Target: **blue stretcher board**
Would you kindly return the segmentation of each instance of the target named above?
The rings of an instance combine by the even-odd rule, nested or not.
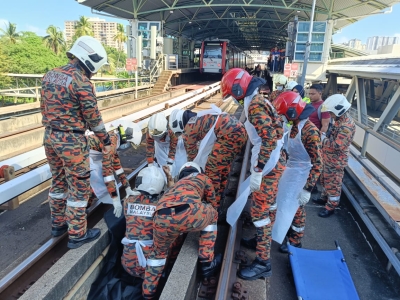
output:
[[[342,252],[340,249],[332,250],[313,250],[298,248],[292,246],[288,244],[290,262],[295,283],[297,294],[299,300],[359,300],[359,298]]]

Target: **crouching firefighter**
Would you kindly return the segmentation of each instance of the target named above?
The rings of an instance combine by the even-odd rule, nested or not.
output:
[[[244,109],[247,120],[244,124],[250,140],[253,146],[251,160],[249,186],[243,186],[243,192],[227,211],[227,222],[232,225],[237,221],[247,201],[249,194],[253,192],[251,207],[251,215],[253,223],[256,228],[256,237],[249,239],[241,239],[241,245],[256,250],[256,257],[252,264],[238,272],[239,277],[246,280],[253,280],[263,277],[268,277],[272,275],[270,259],[271,239],[271,231],[275,220],[276,206],[276,197],[279,180],[284,170],[285,156],[281,150],[283,145],[283,130],[281,121],[272,104],[259,93],[259,87],[266,83],[264,79],[251,77],[247,72],[241,69],[235,68],[228,71],[221,80],[221,91],[224,98],[230,95],[237,99],[244,98]]]
[[[323,163],[322,165],[321,143],[319,130],[308,118],[315,110],[313,106],[305,102],[297,92],[287,91],[279,95],[276,99],[274,103],[277,112],[281,117],[284,122],[285,128],[290,132],[284,146],[288,154],[288,159],[286,164],[286,168],[279,182],[277,198],[277,209],[276,220],[272,232],[272,238],[277,242],[282,244],[279,250],[284,253],[288,252],[287,243],[282,243],[287,233],[288,233],[290,244],[296,247],[302,247],[301,240],[304,236],[306,212],[305,205],[309,202],[312,191],[322,171]]]
[[[196,162],[199,166],[205,170],[205,174],[210,178],[214,185],[216,201],[216,210],[220,205],[221,197],[226,187],[231,166],[235,156],[239,154],[247,139],[246,131],[242,123],[238,121],[235,117],[221,111],[221,109],[212,104],[211,110],[206,110],[195,113],[189,110],[174,110],[171,114],[169,121],[170,128],[177,134],[182,134],[183,139],[188,161]],[[200,146],[198,148],[198,142],[200,142]]]
[[[97,136],[88,131],[87,133],[90,150],[90,170],[91,168],[90,181],[91,187],[93,192],[99,201],[108,204],[113,204],[114,208],[114,215],[119,218],[122,212],[122,207],[116,181],[114,175],[114,171],[126,191],[127,196],[132,195],[133,193],[123,169],[121,165],[117,150],[126,149],[132,145],[135,149],[140,144],[142,135],[140,127],[136,124],[132,122],[123,121],[119,121],[117,127],[116,124],[111,124],[107,129],[112,131],[109,134],[111,142],[111,151],[107,153],[102,152],[104,145]]]
[[[181,169],[179,175],[179,181],[166,192],[160,199],[155,210],[154,216],[153,233],[154,247],[147,261],[147,265],[143,285],[143,295],[145,299],[152,299],[155,297],[159,280],[165,266],[167,255],[172,243],[178,238],[181,233],[196,231],[200,231],[199,250],[199,254],[200,272],[203,277],[208,277],[212,276],[221,263],[221,254],[214,256],[214,247],[217,235],[217,225],[218,213],[213,207],[216,203],[214,188],[210,179],[204,174],[199,166],[193,162],[188,162]]]

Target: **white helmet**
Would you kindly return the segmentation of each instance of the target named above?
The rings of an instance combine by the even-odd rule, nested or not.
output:
[[[174,110],[173,110],[169,118],[169,126],[171,130],[175,133],[181,133],[184,131],[183,118],[184,110],[176,109]]]
[[[193,162],[186,162],[181,168],[179,172],[179,179],[181,179],[193,173],[202,173],[202,169],[201,168],[197,163]]]
[[[295,81],[289,81],[286,86],[286,89],[291,91],[291,89],[292,91],[294,87],[298,85],[299,84]]]
[[[334,113],[337,117],[341,117],[346,111],[348,111],[351,106],[351,104],[347,101],[346,97],[340,94],[334,94],[326,99],[322,105],[321,112],[330,112]]]
[[[279,76],[276,76],[274,81],[275,85],[286,85],[287,81],[287,77],[281,74],[277,75]]]
[[[130,143],[134,149],[135,148],[136,148],[140,145],[142,137],[142,132],[140,126],[136,123],[125,120],[115,120],[106,126],[106,130],[109,131],[113,130],[117,130],[120,135],[120,144],[126,143]],[[127,147],[121,147],[121,149],[125,148]],[[129,148],[129,144],[127,144],[128,146]],[[120,146],[119,144],[118,147]]]
[[[151,167],[146,167],[141,170],[137,176],[135,182],[135,186],[137,190],[144,191],[152,195],[159,194],[160,194],[164,187],[165,181],[164,177],[159,168],[155,166],[149,166]]]
[[[161,112],[151,116],[148,123],[148,131],[151,137],[160,137],[165,133],[167,132],[168,128],[167,129],[168,123],[168,122],[163,112]]]
[[[87,68],[92,74],[97,73],[102,66],[107,63],[107,55],[106,51],[100,42],[94,38],[90,36],[82,36],[77,39],[70,50],[67,53],[68,58],[72,59],[74,57],[78,58]]]

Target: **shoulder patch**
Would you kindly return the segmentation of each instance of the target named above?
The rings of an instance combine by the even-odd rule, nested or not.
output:
[[[196,116],[191,118],[190,118],[188,122],[188,124],[194,124],[196,122],[197,118]]]

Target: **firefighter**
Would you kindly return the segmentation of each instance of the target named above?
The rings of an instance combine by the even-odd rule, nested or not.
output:
[[[148,166],[155,166],[159,165],[161,171],[161,167],[166,165],[170,168],[170,172],[174,177],[175,173],[175,167],[174,163],[176,154],[178,139],[172,130],[168,126],[168,122],[163,112],[151,115],[148,124],[148,132],[146,135],[146,154]]]
[[[154,212],[153,235],[154,247],[148,258],[147,263],[143,286],[143,295],[145,299],[153,299],[156,293],[158,283],[164,268],[167,255],[173,241],[177,239],[181,233],[200,231],[199,250],[198,255],[201,275],[206,278],[212,276],[221,263],[221,254],[214,256],[214,247],[217,235],[217,225],[218,213],[214,208],[216,205],[216,199],[213,185],[211,181],[202,171],[199,165],[193,162],[187,162],[181,169],[179,175],[179,181],[173,186],[162,196],[158,202]]]
[[[326,218],[333,214],[335,209],[339,204],[341,192],[342,181],[344,173],[344,169],[347,165],[350,146],[353,140],[356,128],[353,120],[348,111],[351,106],[344,95],[336,94],[327,98],[322,105],[321,112],[329,112],[331,117],[335,122],[328,134],[322,133],[322,147],[323,161],[324,165],[321,177],[321,184],[323,188],[321,199],[313,200],[315,203],[325,205],[325,208],[319,214],[320,217]]]
[[[277,111],[284,121],[284,126],[289,126],[289,132],[288,140],[285,146],[288,156],[285,170],[279,182],[277,200],[278,209],[275,223],[273,229],[272,238],[281,244],[289,228],[289,240],[290,244],[296,247],[302,247],[301,240],[304,235],[306,213],[305,208],[306,203],[310,200],[311,193],[322,171],[322,160],[320,134],[318,129],[308,118],[315,110],[312,105],[305,102],[297,92],[288,91],[279,95],[274,104]],[[288,249],[286,243],[283,243],[280,248],[280,252],[287,253]],[[293,218],[292,224],[282,221]],[[282,216],[288,216],[286,219]]]
[[[243,70],[236,68],[228,71],[221,80],[222,97],[232,96],[236,99],[244,99],[244,108],[247,119],[245,123],[246,130],[250,140],[253,145],[250,170],[251,171],[249,187],[253,195],[251,205],[251,217],[256,229],[256,237],[252,239],[242,239],[241,244],[246,247],[256,249],[256,257],[252,264],[238,272],[239,277],[246,280],[254,280],[263,277],[269,277],[272,273],[270,259],[271,237],[272,226],[275,220],[276,207],[275,203],[279,180],[285,168],[285,156],[282,152],[284,130],[279,116],[270,102],[259,93],[260,86],[265,84],[265,80],[258,78],[253,78]],[[242,209],[247,201],[248,194],[238,197],[244,202]],[[236,220],[242,211],[235,211]],[[228,210],[227,220],[230,220],[230,211]]]
[[[221,111],[218,107],[212,104],[212,109],[196,113],[189,110],[176,110],[172,112],[169,121],[170,128],[177,134],[182,135],[187,155],[187,160],[196,162],[205,170],[205,174],[210,178],[214,186],[216,196],[215,208],[217,209],[220,205],[221,197],[226,187],[231,165],[236,155],[240,153],[243,146],[247,139],[246,131],[242,123],[238,121],[235,117]],[[197,142],[201,142],[199,147]]]
[[[67,65],[54,69],[46,73],[42,79],[41,102],[42,123],[45,127],[44,144],[45,151],[52,175],[52,183],[49,193],[49,201],[51,213],[52,231],[52,236],[59,236],[68,231],[69,239],[67,247],[74,249],[99,237],[101,232],[98,228],[87,229],[86,208],[90,194],[90,170],[88,141],[85,135],[86,130],[90,128],[103,144],[103,152],[109,153],[111,149],[111,140],[106,130],[99,111],[93,85],[89,80],[107,61],[107,53],[99,41],[89,36],[82,36],[76,40],[71,49],[67,52],[67,56],[70,60]]]
[[[275,89],[270,95],[269,97],[269,101],[272,102],[283,92],[287,83],[287,77],[281,74],[279,74],[274,77]]]
[[[113,204],[115,217],[119,218],[122,212],[122,206],[117,188],[117,184],[114,176],[114,172],[118,177],[124,188],[128,196],[133,193],[123,169],[120,160],[117,150],[127,149],[131,144],[135,149],[141,143],[142,131],[138,125],[132,122],[122,121],[115,121],[108,127],[111,144],[111,150],[108,154],[103,152],[104,145],[98,137],[89,131],[86,134],[88,138],[90,150],[90,159],[91,175],[90,180],[93,193],[103,203]]]
[[[121,242],[124,246],[124,248],[121,260],[122,265],[126,272],[135,277],[139,277],[144,278],[144,274],[146,266],[146,259],[152,249],[153,241],[153,215],[155,211],[159,197],[164,187],[164,177],[159,168],[154,166],[143,168],[139,173],[135,181],[135,189],[124,202],[124,213],[126,221],[126,232],[125,236]]]

